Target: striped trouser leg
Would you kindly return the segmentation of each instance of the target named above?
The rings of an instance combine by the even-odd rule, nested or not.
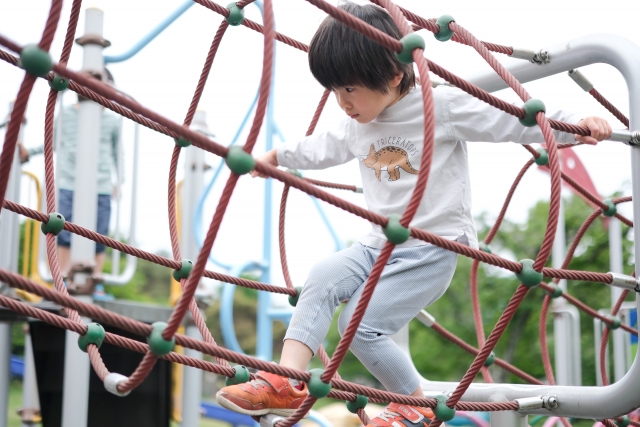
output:
[[[384,386],[389,391],[402,394],[412,394],[419,386],[419,379],[409,358],[390,337],[417,315],[418,312],[434,302],[446,291],[454,274],[457,258],[456,254],[432,245],[424,245],[419,247],[395,249],[385,268],[354,338],[350,349],[365,366]],[[356,308],[365,286],[361,286],[355,292],[340,315],[338,326],[341,334],[344,332]]]
[[[387,263],[350,349],[372,373],[389,391],[406,394],[412,393],[419,386],[419,380],[414,371],[411,362],[389,336],[394,334],[411,320],[419,311],[435,301],[444,293],[452,278],[457,258],[455,254],[431,245],[396,249]],[[368,276],[380,250],[357,244],[333,255],[315,265],[311,270],[284,339],[292,339],[302,342],[315,352],[326,336],[336,308],[342,302],[349,300],[339,319],[339,330],[343,333],[356,307]]]

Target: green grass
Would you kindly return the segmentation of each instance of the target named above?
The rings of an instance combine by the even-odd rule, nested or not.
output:
[[[21,408],[22,400],[22,381],[12,380],[10,384],[9,395],[9,404],[8,427],[22,427],[22,422],[20,417],[17,413],[17,410]],[[35,424],[34,427],[40,427],[42,424]]]

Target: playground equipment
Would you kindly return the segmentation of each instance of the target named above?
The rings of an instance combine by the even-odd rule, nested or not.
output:
[[[429,382],[425,387],[428,392],[450,394],[424,399],[414,399],[346,383],[334,375],[360,319],[355,316],[332,359],[320,352],[328,366],[321,375],[287,369],[216,346],[206,331],[199,328],[205,343],[175,332],[192,300],[198,281],[203,276],[253,288],[289,295],[294,301],[299,292],[290,286],[285,289],[203,270],[231,193],[239,176],[253,168],[282,181],[314,196],[389,229],[395,225],[395,230],[372,272],[361,302],[366,305],[388,256],[409,223],[421,196],[421,191],[416,191],[410,208],[398,224],[329,195],[313,185],[336,185],[302,179],[255,161],[249,156],[266,110],[272,67],[274,38],[304,50],[305,46],[274,31],[271,1],[265,1],[264,28],[242,17],[241,9],[250,2],[241,2],[226,9],[208,1],[201,0],[201,4],[225,16],[210,52],[214,53],[229,24],[241,24],[265,33],[265,52],[260,94],[253,126],[243,150],[228,149],[189,129],[202,87],[197,92],[184,126],[177,125],[111,89],[66,68],[68,49],[63,52],[61,64],[53,66],[55,72],[72,81],[70,88],[107,107],[176,139],[171,176],[175,178],[175,165],[182,146],[192,144],[221,156],[232,171],[197,260],[191,270],[187,261],[181,261],[179,245],[173,235],[176,228],[175,217],[171,221],[174,260],[158,257],[96,234],[84,227],[69,223],[56,223],[56,219],[6,200],[4,196],[19,127],[30,88],[38,74],[52,80],[48,64],[30,63],[32,51],[41,58],[41,51],[21,47],[0,35],[0,44],[22,55],[22,64],[28,71],[8,128],[0,164],[0,188],[5,208],[46,223],[47,244],[51,245],[56,230],[61,227],[132,254],[152,260],[175,270],[186,291],[167,325],[149,327],[68,297],[55,272],[56,293],[0,268],[0,278],[11,285],[22,288],[69,307],[70,321],[2,297],[0,304],[87,336],[90,328],[81,323],[76,311],[141,335],[150,336],[150,348],[107,333],[103,339],[145,354],[143,362],[129,378],[109,372],[100,359],[98,348],[102,339],[92,338],[86,348],[96,371],[109,391],[122,396],[139,385],[159,357],[212,371],[237,380],[249,374],[244,368],[228,366],[228,359],[302,380],[329,383],[334,389],[328,396],[356,402],[354,408],[365,423],[367,419],[356,393],[383,401],[394,401],[433,407],[439,419],[431,424],[436,426],[453,415],[455,409],[496,411],[492,425],[526,425],[526,417],[519,413],[567,416],[600,419],[619,416],[638,406],[637,358],[627,375],[611,386],[597,388],[550,386],[471,385],[471,381],[489,358],[491,351],[518,305],[530,288],[537,286],[587,310],[565,292],[542,282],[542,278],[591,280],[637,292],[638,283],[635,278],[617,273],[595,273],[543,267],[550,254],[558,223],[560,181],[563,177],[558,167],[558,147],[553,137],[547,137],[547,151],[539,151],[527,147],[537,161],[549,163],[552,181],[550,218],[540,253],[535,261],[514,262],[443,239],[419,229],[410,229],[413,236],[447,249],[514,272],[522,284],[507,307],[496,328],[479,350],[467,349],[477,356],[460,384]],[[473,46],[516,91],[526,101],[529,96],[491,56],[488,49],[542,64],[524,63],[513,70],[514,76],[525,81],[572,69],[596,61],[608,62],[620,70],[627,80],[631,103],[631,127],[640,119],[634,101],[640,92],[634,71],[640,64],[640,48],[613,36],[585,37],[545,52],[526,52],[498,45],[481,43],[453,20],[442,19],[437,23],[425,20],[384,0],[377,0],[393,14],[404,33],[411,31],[401,14],[418,26],[435,32],[441,40],[449,38]],[[503,88],[495,76],[473,79],[478,87],[471,86],[423,57],[421,47],[406,48],[398,41],[372,33],[369,28],[320,0],[308,1],[386,46],[415,60],[423,80],[425,105],[429,105],[428,69],[498,108],[522,118],[529,114],[549,136],[549,122],[539,110],[530,111],[502,102],[485,92]],[[217,356],[218,364],[207,363],[170,352],[174,338],[181,345]],[[632,222],[616,213],[616,204],[630,200],[625,198],[604,202],[591,193],[590,198],[597,208],[593,216],[615,216],[628,224]],[[292,426],[323,392],[307,399],[299,413],[286,420],[264,416],[260,423]],[[59,13],[59,2],[54,1],[40,49],[48,50]],[[634,172],[634,219],[640,218],[637,170],[640,159],[637,149],[631,149]],[[617,131],[614,138],[634,147],[640,143],[638,131]],[[586,129],[552,121],[553,127],[572,133],[587,134]],[[429,157],[423,161],[418,189],[427,182]],[[174,214],[174,186],[169,186],[169,216]],[[618,320],[591,313],[609,326],[616,327]],[[3,60],[16,66],[17,58],[1,50]],[[425,313],[422,319],[435,330],[438,324]],[[516,371],[503,361],[496,360],[497,365]],[[201,75],[204,81],[211,65],[210,61]],[[522,373],[523,377],[536,385],[539,381]],[[425,123],[432,123],[433,115],[426,114]],[[49,259],[54,269],[56,260],[54,252]],[[425,144],[432,142],[427,128]],[[311,133],[320,112],[320,107],[311,127]],[[197,325],[197,310],[191,310]],[[625,418],[616,418],[617,423],[626,423]],[[604,419],[604,425],[613,425],[611,420]],[[640,233],[634,230],[637,242]],[[636,262],[640,256],[636,249]]]

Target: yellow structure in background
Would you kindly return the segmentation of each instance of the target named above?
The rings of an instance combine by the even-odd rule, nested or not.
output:
[[[30,218],[25,221],[25,229],[23,251],[22,275],[44,286],[51,287],[51,285],[43,281],[39,274],[37,265],[39,252],[39,222]],[[37,210],[41,211],[42,192],[40,182],[36,175],[28,171],[22,171],[23,174],[31,179],[35,185],[37,202]],[[17,289],[16,294],[28,302],[39,302],[43,299],[36,295]]]
[[[172,400],[172,419],[177,422],[181,422],[183,381],[183,364],[173,363],[172,371],[173,369]],[[171,282],[169,302],[171,306],[175,306],[182,294],[182,288],[179,282],[175,280],[171,273],[170,277]],[[176,218],[178,237],[180,241],[181,231],[181,198],[182,180],[176,186]],[[184,348],[180,346],[176,345],[173,352],[184,354]],[[178,333],[185,334],[184,325],[178,329]]]

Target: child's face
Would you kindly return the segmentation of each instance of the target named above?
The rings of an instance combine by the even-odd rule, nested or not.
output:
[[[369,123],[379,115],[384,109],[398,101],[400,98],[399,84],[402,79],[402,74],[390,81],[389,90],[386,94],[375,90],[360,86],[352,86],[339,88],[333,91],[340,107],[344,110],[346,114],[359,123],[364,124]]]

